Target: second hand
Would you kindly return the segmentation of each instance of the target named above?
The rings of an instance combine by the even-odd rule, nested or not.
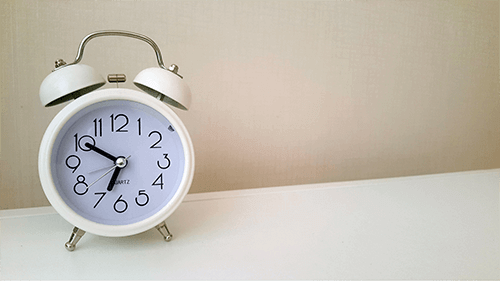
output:
[[[118,164],[116,164],[108,170],[102,175],[93,182],[90,184],[89,184],[88,188],[89,188],[101,179],[112,171],[116,168],[117,168]],[[127,160],[132,156],[130,154],[129,156],[124,159]]]

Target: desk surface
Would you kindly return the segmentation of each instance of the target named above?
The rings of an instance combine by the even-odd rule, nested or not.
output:
[[[73,227],[49,207],[0,211],[0,278],[6,279],[301,279],[500,279],[500,219],[499,190],[500,170],[480,171],[386,179],[269,188],[196,194],[189,194],[179,208],[166,221],[174,236],[172,242],[166,243],[155,229],[133,236],[118,238],[101,237],[88,233],[83,236],[74,252],[65,251],[64,245]]]

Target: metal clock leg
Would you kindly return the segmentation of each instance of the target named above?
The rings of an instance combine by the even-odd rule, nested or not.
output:
[[[168,242],[172,240],[173,236],[168,229],[166,224],[167,223],[163,222],[156,226],[156,228],[161,234],[164,238],[166,242]]]
[[[85,233],[85,231],[80,229],[76,227],[74,227],[73,231],[68,241],[68,242],[65,243],[65,248],[69,251],[74,251],[76,246],[76,245],[80,239]]]

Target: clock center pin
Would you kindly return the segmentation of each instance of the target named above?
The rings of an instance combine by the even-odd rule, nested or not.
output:
[[[128,161],[125,157],[121,156],[119,157],[118,157],[115,163],[118,168],[122,168],[126,167],[127,163],[128,165]]]

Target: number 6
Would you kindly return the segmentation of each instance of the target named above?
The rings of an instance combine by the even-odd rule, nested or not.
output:
[[[128,203],[125,200],[121,199],[123,195],[120,195],[118,199],[116,201],[113,206],[114,210],[118,213],[122,213],[126,211],[128,207]],[[117,205],[120,201],[121,202],[125,204],[124,208],[122,210],[118,210]]]

